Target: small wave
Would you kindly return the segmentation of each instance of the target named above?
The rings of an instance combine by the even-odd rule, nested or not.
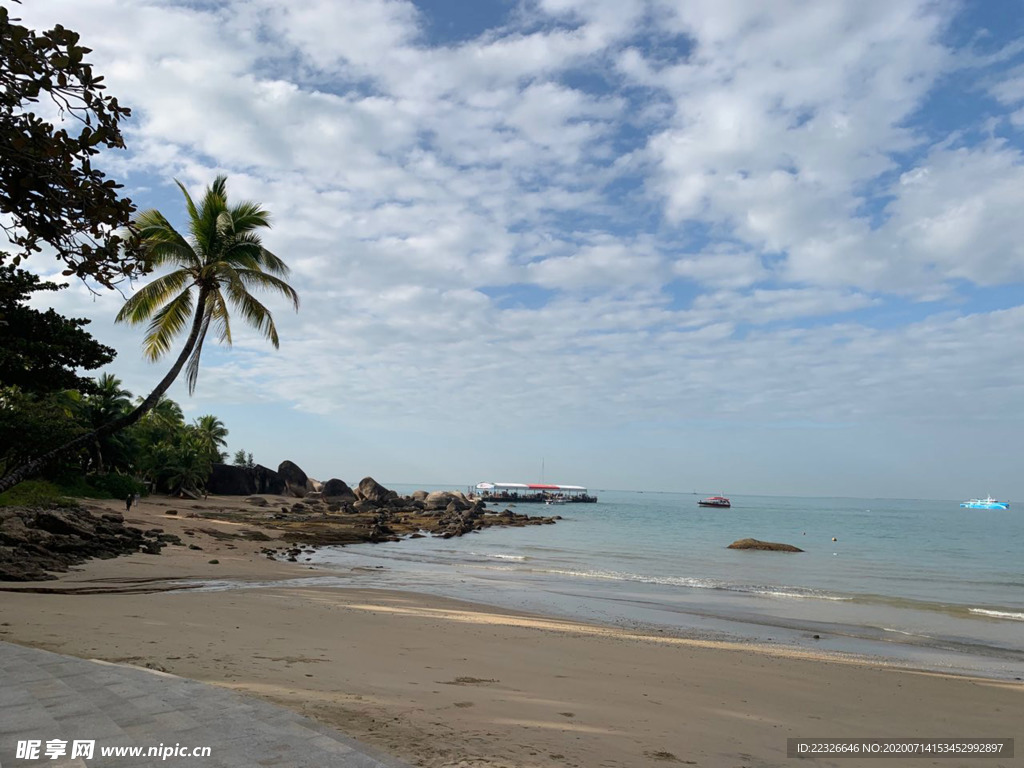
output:
[[[553,574],[587,578],[592,578],[702,589],[718,590],[770,597],[780,597],[834,601],[852,601],[853,597],[830,595],[811,590],[802,590],[798,588],[735,584],[718,580],[683,577],[660,577],[614,571],[549,570]]]
[[[880,628],[885,632],[895,633],[907,636],[916,636],[915,633],[905,631],[892,628],[882,627]]]
[[[737,588],[737,591],[748,591],[754,594],[758,594],[773,597],[780,597],[802,599],[815,599],[833,601],[850,601],[854,599],[850,597],[835,596],[809,592],[798,592],[755,588],[747,589]]]
[[[981,615],[993,618],[1020,621],[1024,621],[1024,613],[1001,611],[977,608],[970,608],[969,612],[973,614]]]
[[[527,561],[529,557],[522,555],[496,554],[495,553],[486,553],[481,556],[502,560],[521,562]]]

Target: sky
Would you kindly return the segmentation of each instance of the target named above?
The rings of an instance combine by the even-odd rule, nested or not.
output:
[[[206,346],[196,394],[171,390],[190,418],[214,412],[230,429],[229,445],[272,467],[291,459],[315,478],[466,486],[480,481],[577,483],[592,488],[755,494],[960,499],[989,493],[1011,499],[1023,497],[1024,354],[1024,15],[1018,2],[666,0],[190,0],[46,0],[15,7],[28,27],[62,24],[79,32],[111,94],[134,111],[125,127],[126,151],[104,154],[101,164],[141,209],[157,208],[183,228],[184,209],[175,178],[196,194],[222,173],[232,200],[260,200],[273,214],[264,244],[289,264],[302,309],[268,297],[282,339],[279,351],[252,333],[237,333],[233,347]],[[141,330],[112,323],[123,297],[74,285],[44,298],[64,314],[92,318],[91,332],[120,353],[110,368],[137,395],[150,390],[167,366],[142,359]],[[57,275],[58,263],[40,255],[27,262],[39,274]]]

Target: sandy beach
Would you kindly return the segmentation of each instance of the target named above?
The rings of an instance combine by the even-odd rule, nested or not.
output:
[[[623,766],[682,764],[727,768],[800,764],[786,757],[787,737],[1021,737],[1024,684],[935,675],[878,667],[850,660],[801,657],[776,650],[691,640],[565,621],[411,593],[361,588],[312,588],[286,581],[320,573],[303,562],[270,561],[260,549],[276,544],[245,539],[237,525],[186,516],[195,508],[212,509],[238,500],[176,501],[151,497],[129,513],[126,521],[144,528],[158,526],[200,549],[168,546],[160,556],[142,554],[88,563],[55,581],[5,585],[0,595],[0,639],[77,656],[145,666],[262,696],[320,720],[411,763],[430,767]],[[896,759],[898,765],[1021,765],[1024,757],[983,760]],[[202,592],[170,588],[210,579],[284,584]],[[877,760],[803,760],[810,765],[877,765]],[[92,507],[120,511],[118,503],[87,502]]]

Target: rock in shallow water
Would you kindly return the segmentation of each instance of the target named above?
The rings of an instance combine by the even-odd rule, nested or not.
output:
[[[731,549],[749,549],[769,551],[794,552],[803,552],[804,550],[788,544],[762,541],[751,538],[746,538],[735,541],[727,547]]]

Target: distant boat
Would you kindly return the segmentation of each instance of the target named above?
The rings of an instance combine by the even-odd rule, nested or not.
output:
[[[984,499],[972,499],[968,501],[960,503],[960,508],[979,509],[992,509],[1009,510],[1009,502],[1002,501],[998,501],[990,496]]]
[[[712,496],[698,500],[698,505],[704,507],[730,508],[731,504],[728,498],[721,496]]]

